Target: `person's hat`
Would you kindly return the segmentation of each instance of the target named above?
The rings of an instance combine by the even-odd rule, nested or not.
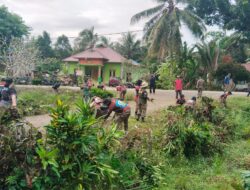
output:
[[[144,81],[143,83],[142,81],[141,88],[147,88],[148,87],[148,83]]]
[[[191,100],[196,101],[197,100],[195,96],[194,97],[193,96]]]
[[[180,75],[177,75],[177,78],[180,78]]]
[[[95,103],[98,104],[103,102],[103,100],[99,97],[95,97],[94,100]]]

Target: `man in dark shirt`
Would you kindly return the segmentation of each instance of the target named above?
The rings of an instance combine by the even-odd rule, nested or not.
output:
[[[1,93],[0,91],[1,95],[0,107],[7,107],[5,108],[14,107],[14,109],[17,105],[16,94],[16,90],[14,88],[14,84],[12,79],[6,79],[5,82],[4,88],[2,88]]]
[[[155,94],[156,84],[156,80],[155,75],[151,75],[150,84],[150,94],[153,93]]]
[[[104,119],[106,119],[110,116],[112,112],[115,112],[115,120],[119,127],[123,122],[124,124],[124,129],[127,133],[128,129],[128,120],[130,116],[131,112],[131,109],[129,105],[119,100],[113,98],[111,99],[108,98],[103,101],[103,107],[109,110],[108,111],[108,112]]]

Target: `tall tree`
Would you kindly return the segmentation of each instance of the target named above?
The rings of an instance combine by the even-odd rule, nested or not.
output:
[[[5,72],[7,76],[14,77],[24,77],[28,74],[31,74],[34,69],[35,69],[35,63],[36,65],[39,61],[39,52],[35,46],[34,43],[30,42],[26,42],[22,39],[18,38],[13,38],[10,43],[8,50],[6,50],[3,54],[4,60],[3,62],[5,66]]]
[[[179,3],[188,3],[188,0],[155,0],[160,4],[155,7],[141,12],[133,16],[130,23],[134,23],[144,18],[150,18],[150,20],[146,23],[144,28],[145,34],[144,36],[149,44],[149,55],[156,57],[160,59],[164,59],[168,56],[179,55],[181,51],[182,43],[181,35],[180,31],[181,23],[186,24],[193,34],[198,37],[202,35],[205,27],[201,19],[190,11],[186,9],[182,9],[178,7]]]
[[[38,37],[36,41],[36,45],[39,51],[42,58],[50,58],[54,56],[54,54],[51,44],[52,43],[51,40],[50,36],[48,32],[44,31],[42,35],[38,36]]]
[[[201,43],[197,43],[195,46],[198,50],[199,57],[199,61],[204,69],[205,71],[203,72],[207,73],[212,72],[217,70],[219,62],[219,59],[223,50],[222,49],[222,44],[221,44],[224,34],[220,32],[211,32],[207,34],[206,34]]]
[[[84,50],[86,49],[94,46],[98,39],[98,37],[96,33],[94,31],[94,27],[93,27],[89,29],[85,29],[78,34],[80,35],[76,38],[75,42],[74,46],[75,44],[74,50],[75,52],[79,52]]]
[[[206,21],[206,23],[211,25],[216,24],[220,25],[221,26],[225,29],[232,30],[242,33],[243,35],[247,37],[248,41],[250,41],[250,0],[196,0],[189,0],[189,2],[188,9],[194,12]]]
[[[29,30],[29,29],[24,23],[24,22],[21,17],[16,14],[12,13],[8,11],[7,7],[3,6],[0,6],[0,53],[3,52],[4,47],[3,46],[3,45],[7,45],[11,42],[12,38],[20,38],[28,34]]]
[[[140,41],[136,39],[136,35],[131,33],[132,32],[128,32],[128,33],[122,35],[122,38],[120,39],[120,43],[117,43],[116,48],[116,50],[126,58],[128,59],[132,59],[138,61],[140,61],[142,56],[142,50],[141,43]]]
[[[98,36],[98,43],[99,43],[108,47],[114,48],[115,44],[111,41],[111,39],[104,36]]]
[[[68,37],[64,35],[57,37],[57,40],[55,44],[55,49],[54,47],[55,54],[57,58],[62,59],[67,57],[71,55],[72,51],[72,50]]]

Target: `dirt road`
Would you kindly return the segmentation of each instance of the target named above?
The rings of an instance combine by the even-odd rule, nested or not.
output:
[[[148,105],[148,112],[149,114],[160,109],[167,107],[170,105],[174,105],[175,103],[175,92],[172,90],[166,91],[168,90],[157,90],[155,95],[150,95],[150,98],[154,98],[155,99],[153,103],[149,102]],[[27,117],[26,120],[33,124],[35,127],[40,128],[50,123],[50,117],[47,115],[39,115],[41,116],[37,116]],[[215,99],[218,99],[219,97],[223,92],[206,91],[205,93],[204,91],[204,95]],[[197,91],[183,91],[187,100],[193,96],[195,96],[197,95]],[[233,96],[246,96],[246,93],[241,93],[235,92],[234,91]],[[133,102],[129,102],[132,108],[132,115],[134,115],[135,105],[135,103]],[[135,90],[130,90],[133,91]]]

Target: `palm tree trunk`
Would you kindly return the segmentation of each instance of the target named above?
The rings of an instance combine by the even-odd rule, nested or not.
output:
[[[215,72],[218,68],[218,61],[220,53],[220,49],[218,47],[216,50],[213,66],[214,64],[214,70]]]
[[[173,0],[168,0],[168,4],[169,12],[172,12],[174,9],[174,5],[175,7],[174,2]]]

